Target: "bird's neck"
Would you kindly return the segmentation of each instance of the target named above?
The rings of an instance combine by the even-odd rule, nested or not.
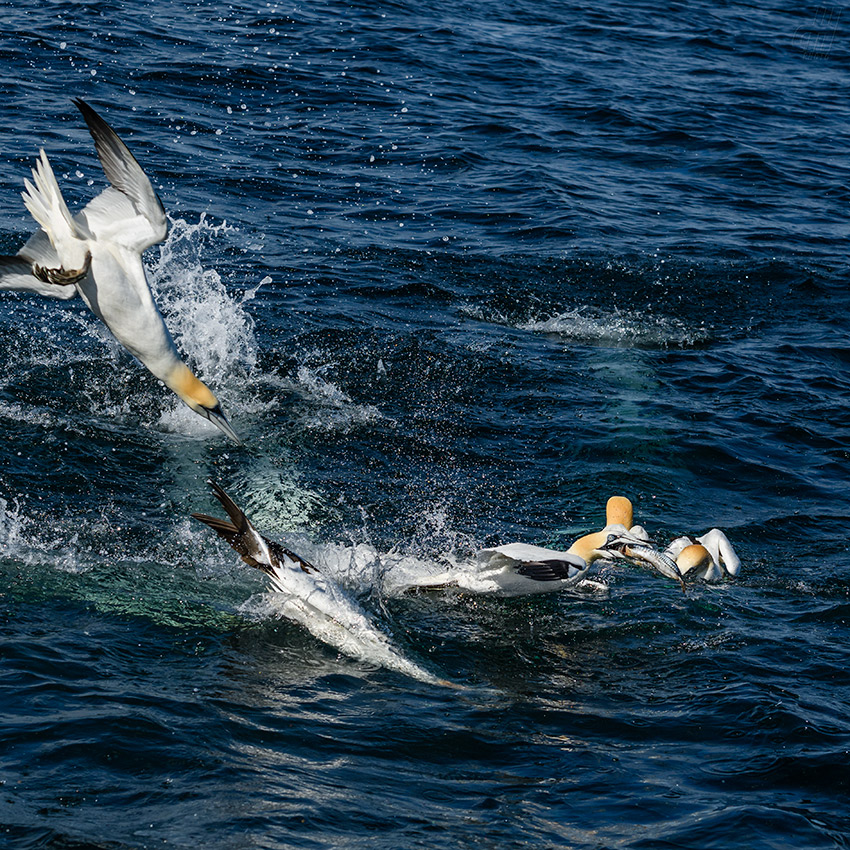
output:
[[[208,409],[215,408],[218,403],[217,398],[201,380],[196,377],[186,365],[180,362],[170,371],[164,381],[168,387],[174,391],[178,396],[192,408],[201,407]]]
[[[567,553],[577,555],[584,559],[586,563],[590,564],[604,554],[597,550],[606,543],[608,539],[608,535],[604,529],[584,536],[575,541],[569,549]]]

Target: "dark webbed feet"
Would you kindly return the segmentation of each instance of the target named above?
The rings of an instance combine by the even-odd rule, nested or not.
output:
[[[88,273],[91,263],[91,255],[87,253],[85,263],[82,269],[72,270],[67,270],[62,267],[58,268],[47,268],[35,263],[32,264],[32,275],[42,282],[63,286],[74,285],[84,278]]]

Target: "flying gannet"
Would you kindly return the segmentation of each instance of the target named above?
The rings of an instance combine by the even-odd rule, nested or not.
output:
[[[0,289],[27,290],[49,297],[69,300],[78,292],[91,311],[103,321],[117,340],[194,411],[213,423],[237,443],[241,442],[231,427],[214,393],[182,362],[174,342],[153,299],[141,257],[143,250],[163,241],[168,233],[166,215],[154,188],[131,152],[107,123],[84,100],[74,100],[89,128],[103,170],[111,185],[71,217],[44,149],[33,169],[33,182],[25,180],[24,203],[40,227],[15,256],[0,256]]]

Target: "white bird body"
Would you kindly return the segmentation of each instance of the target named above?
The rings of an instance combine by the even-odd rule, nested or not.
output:
[[[157,195],[135,158],[108,124],[86,103],[76,100],[94,140],[100,162],[111,184],[72,218],[44,150],[33,170],[33,182],[25,181],[24,203],[40,227],[15,257],[0,257],[0,289],[30,290],[46,296],[67,299],[78,292],[91,311],[108,327],[118,342],[182,399],[189,407],[217,426],[236,442],[240,442],[227,421],[214,394],[185,366],[151,294],[141,257],[143,251],[167,238],[167,218]]]
[[[501,546],[479,550],[473,564],[453,563],[452,569],[432,575],[411,577],[401,589],[407,591],[455,588],[472,593],[508,597],[546,593],[575,585],[583,579],[590,565],[581,558],[561,550],[555,550],[523,543],[512,543]]]
[[[245,563],[267,574],[275,593],[278,612],[308,629],[315,637],[352,657],[379,664],[427,682],[447,684],[404,656],[393,647],[388,637],[374,625],[362,607],[331,579],[303,558],[259,533],[244,513],[220,487],[211,481],[214,494],[228,513],[229,521],[202,514],[191,515],[212,528],[233,547]]]
[[[613,538],[625,542],[639,543],[647,539],[646,532],[639,526],[632,526],[632,505],[625,497],[611,497],[606,506],[606,525],[602,530],[580,537],[567,551],[551,549],[523,543],[511,543],[478,551],[472,565],[454,564],[451,570],[425,577],[418,577],[409,581],[406,590],[430,590],[448,588],[456,588],[478,594],[489,594],[507,597],[554,592],[581,583],[596,560],[612,560],[616,554],[603,548]]]
[[[674,540],[665,550],[666,555],[676,561],[682,575],[691,578],[700,578],[709,582],[717,582],[726,577],[735,577],[740,573],[741,561],[725,533],[715,527],[700,537],[683,536]]]

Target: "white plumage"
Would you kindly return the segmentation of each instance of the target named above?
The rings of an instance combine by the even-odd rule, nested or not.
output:
[[[100,318],[120,343],[193,410],[213,423],[236,442],[240,442],[227,420],[215,395],[182,361],[150,291],[141,257],[143,250],[166,239],[167,218],[154,189],[133,155],[112,129],[85,101],[75,100],[90,130],[104,172],[111,185],[73,217],[68,209],[45,152],[41,150],[31,181],[25,180],[24,204],[40,227],[15,256],[0,256],[0,289],[29,290],[48,297],[67,299],[79,293],[92,312]]]
[[[640,545],[648,539],[642,526],[633,526],[633,511],[631,502],[625,497],[614,496],[609,499],[606,506],[606,525],[599,531],[585,535],[574,542],[567,551],[550,549],[523,543],[512,543],[480,550],[472,565],[454,564],[452,569],[432,575],[411,577],[404,585],[406,590],[431,590],[452,587],[479,594],[490,594],[508,597],[552,592],[576,585],[583,581],[594,562],[601,560],[609,561],[621,557],[619,548],[629,544]],[[607,548],[616,544],[617,548]]]
[[[292,551],[260,534],[244,513],[220,486],[210,481],[215,496],[227,512],[229,520],[196,513],[191,515],[210,527],[232,546],[246,564],[262,571],[268,577],[275,592],[278,611],[284,616],[304,626],[316,637],[350,656],[377,663],[424,681],[449,685],[402,655],[392,645],[388,637],[376,628],[365,611],[340,586],[309,562]]]
[[[675,539],[665,550],[666,555],[675,560],[683,576],[690,578],[700,578],[709,582],[719,581],[726,577],[735,577],[740,573],[741,561],[725,533],[719,529],[714,528],[697,538],[686,536]]]

